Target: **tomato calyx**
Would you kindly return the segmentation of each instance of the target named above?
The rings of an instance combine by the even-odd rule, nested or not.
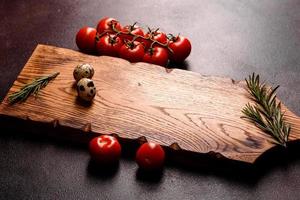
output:
[[[113,44],[117,43],[117,39],[120,34],[121,33],[114,34],[110,34],[107,32],[102,32],[104,33],[99,34],[101,33],[97,33],[95,38],[96,42],[99,42],[101,38],[105,35],[108,35],[109,39],[109,43],[112,45],[115,45]]]
[[[152,44],[154,43],[152,43],[150,48],[147,50],[152,57],[154,53],[154,49]]]
[[[167,49],[159,46],[155,46],[150,48],[145,52],[145,54],[143,58],[143,62],[159,65],[165,67],[167,66],[169,58],[169,54]]]
[[[112,30],[112,26],[116,27],[114,28],[120,30],[122,29],[120,28],[122,28],[120,24],[116,19],[109,17],[104,17],[106,18],[102,18],[98,23],[97,28],[97,32],[101,33],[105,32],[109,33],[113,33],[114,31]]]
[[[120,57],[127,60],[132,63],[141,62],[145,53],[144,47],[143,46],[139,41],[135,41],[125,40],[123,45],[120,49],[119,54]]]
[[[132,23],[134,24],[128,26],[129,32],[130,33],[136,29],[136,26],[137,22]]]
[[[164,45],[167,45],[168,41],[167,35],[163,32],[160,31],[158,27],[157,29],[153,30],[149,29],[148,33],[146,35],[150,36],[149,37],[152,41],[156,41]]]
[[[129,49],[133,50],[136,46],[140,44],[140,43],[137,44],[134,42],[136,38],[135,37],[132,41],[128,40],[124,41],[124,43]]]
[[[100,38],[107,34],[109,34],[109,32],[105,31],[101,33],[97,32],[95,39],[97,43],[100,39]]]
[[[102,55],[118,57],[119,51],[123,44],[124,44],[122,39],[116,34],[106,34],[100,38],[96,45],[96,48],[98,55]]]
[[[118,34],[117,34],[113,36],[111,35],[109,35],[109,42],[112,46],[113,45],[118,42],[117,41]]]
[[[159,28],[155,29],[150,29],[152,28],[148,27],[148,33],[150,37],[156,36],[158,34]]]
[[[177,36],[172,35],[174,34],[169,33],[168,36],[167,36],[169,41],[176,42],[179,38],[180,34],[179,32]]]
[[[189,56],[192,47],[190,41],[185,37],[178,34],[177,36],[176,36],[169,34],[169,48],[173,50],[172,54],[168,55],[170,56],[170,61],[174,62],[175,63],[181,63]]]
[[[117,23],[119,23],[115,20],[113,20],[108,23],[108,24],[110,28],[114,28],[113,27],[115,28]]]

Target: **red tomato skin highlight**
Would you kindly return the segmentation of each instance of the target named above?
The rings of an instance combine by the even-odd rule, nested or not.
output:
[[[182,36],[177,36],[179,37],[175,37],[174,40],[170,40],[169,44],[169,48],[172,49],[173,53],[171,52],[169,53],[169,57],[172,62],[178,63],[182,63],[190,54],[192,47],[190,42],[187,38]]]
[[[148,170],[158,170],[163,168],[165,157],[165,153],[162,147],[158,144],[152,142],[149,142],[142,144],[136,153],[136,161],[138,165],[141,169]]]
[[[112,164],[118,162],[121,155],[121,146],[117,139],[115,137],[108,135],[101,135],[103,136],[96,137],[91,140],[89,144],[89,152],[91,156],[92,160],[93,160],[98,163],[105,164]]]
[[[76,42],[77,46],[82,52],[89,53],[94,53],[96,49],[96,35],[97,33],[96,29],[89,27],[84,27],[80,29],[76,35]]]
[[[156,32],[149,33],[149,32],[146,34],[145,35],[146,38],[149,38],[155,41],[157,41],[163,44],[167,44],[168,40],[167,35],[164,33],[160,31],[154,31]],[[154,42],[147,40],[145,40],[143,41],[145,45],[145,49],[149,49],[151,45]],[[158,44],[154,44],[154,46],[158,46]]]
[[[109,33],[114,33],[113,29],[112,28],[112,24],[116,25],[115,26],[115,29],[119,31],[122,29],[122,28],[120,24],[116,19],[109,17],[104,17],[106,18],[102,18],[98,23],[97,28],[97,32],[101,34],[102,33],[105,31]]]
[[[145,54],[143,58],[143,62],[154,64],[162,66],[166,66],[168,63],[169,54],[168,56],[168,50],[162,47],[155,46],[157,47],[153,47],[152,53],[148,50]]]
[[[118,57],[120,49],[121,48],[123,44],[123,40],[119,37],[115,37],[116,36],[112,34],[110,35],[105,35],[100,38],[96,45],[96,47],[98,55],[104,55],[109,56]],[[114,41],[111,41],[111,37],[112,38],[115,36]]]
[[[124,26],[121,31],[124,33],[131,33],[135,35],[144,37],[144,33],[142,29],[139,27],[135,25],[134,26],[130,25],[126,25],[128,26]],[[125,34],[121,34],[121,38],[124,40],[128,40],[130,41],[132,40],[134,36]],[[138,38],[135,40],[141,42],[142,40],[142,38]]]
[[[128,60],[128,61],[133,63],[140,62],[143,60],[144,53],[144,49],[143,45],[139,42],[137,41],[133,41],[134,47],[131,47],[126,44],[123,45],[120,49],[119,56],[124,59]]]

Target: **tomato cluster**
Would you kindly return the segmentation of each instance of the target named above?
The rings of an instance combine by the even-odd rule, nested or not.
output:
[[[189,55],[191,51],[191,42],[185,37],[180,35],[176,36],[169,34],[168,36],[163,32],[159,31],[158,29],[154,30],[149,29],[147,33],[140,27],[135,24],[122,27],[118,20],[113,18],[105,17],[98,22],[97,28],[85,27],[79,30],[76,36],[76,44],[81,51],[87,53],[95,53],[99,55],[105,55],[123,58],[131,62],[145,62],[165,66],[169,63],[169,61],[177,63],[182,63]]]
[[[121,145],[115,137],[108,135],[101,135],[103,136],[96,137],[91,140],[89,144],[89,151],[91,156],[93,160],[99,164],[109,165],[117,163],[120,157],[121,153]],[[136,153],[136,161],[139,167],[145,170],[158,170],[162,168],[164,163],[165,157],[165,153],[162,147],[158,144],[151,142],[146,142],[140,146]]]

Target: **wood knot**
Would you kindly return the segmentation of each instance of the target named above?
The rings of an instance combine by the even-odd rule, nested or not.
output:
[[[59,120],[56,119],[52,121],[53,127],[55,128],[59,126]]]
[[[218,159],[222,159],[225,157],[223,155],[217,152],[209,151],[211,152],[208,152],[209,155]]]
[[[171,73],[174,69],[175,68],[165,68],[165,70],[167,73]]]
[[[172,143],[169,147],[173,149],[174,150],[181,150],[181,148],[177,142],[173,142],[175,143]]]
[[[110,134],[110,135],[116,138],[119,138],[119,135],[117,133],[114,133]]]
[[[82,131],[87,132],[85,133],[91,132],[91,123],[89,123],[85,124],[82,128]]]
[[[148,142],[147,141],[146,137],[144,136],[140,136],[142,137],[137,138],[137,141],[141,144]]]

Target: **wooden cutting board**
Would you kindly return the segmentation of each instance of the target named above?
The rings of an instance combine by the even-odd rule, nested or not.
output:
[[[45,45],[38,45],[10,90],[8,94],[18,91],[24,84],[29,82],[33,79],[59,71],[60,75],[41,91],[37,98],[32,96],[23,104],[8,105],[6,96],[0,107],[0,120],[8,117],[12,119],[17,118],[23,121],[33,122],[33,130],[36,124],[51,124],[55,127],[59,125],[72,133],[73,130],[81,130],[83,138],[90,134],[117,134],[121,139],[132,140],[142,137],[160,144],[184,151],[205,154],[211,152],[219,154],[229,159],[252,163],[263,153],[274,146],[272,138],[246,120],[241,118],[241,110],[250,100],[243,80],[238,82],[228,78],[205,76],[192,72],[176,69],[169,71],[161,67],[144,63],[131,64],[125,60],[111,57],[86,55],[76,51]],[[78,101],[72,73],[75,66],[81,63],[89,63],[94,66],[95,72],[93,79],[97,88],[97,94],[91,106],[83,105]],[[286,119],[292,126],[290,141],[298,140],[300,136],[300,119],[294,114],[283,106],[286,113]],[[18,126],[22,129],[21,125],[16,124],[12,126]]]

